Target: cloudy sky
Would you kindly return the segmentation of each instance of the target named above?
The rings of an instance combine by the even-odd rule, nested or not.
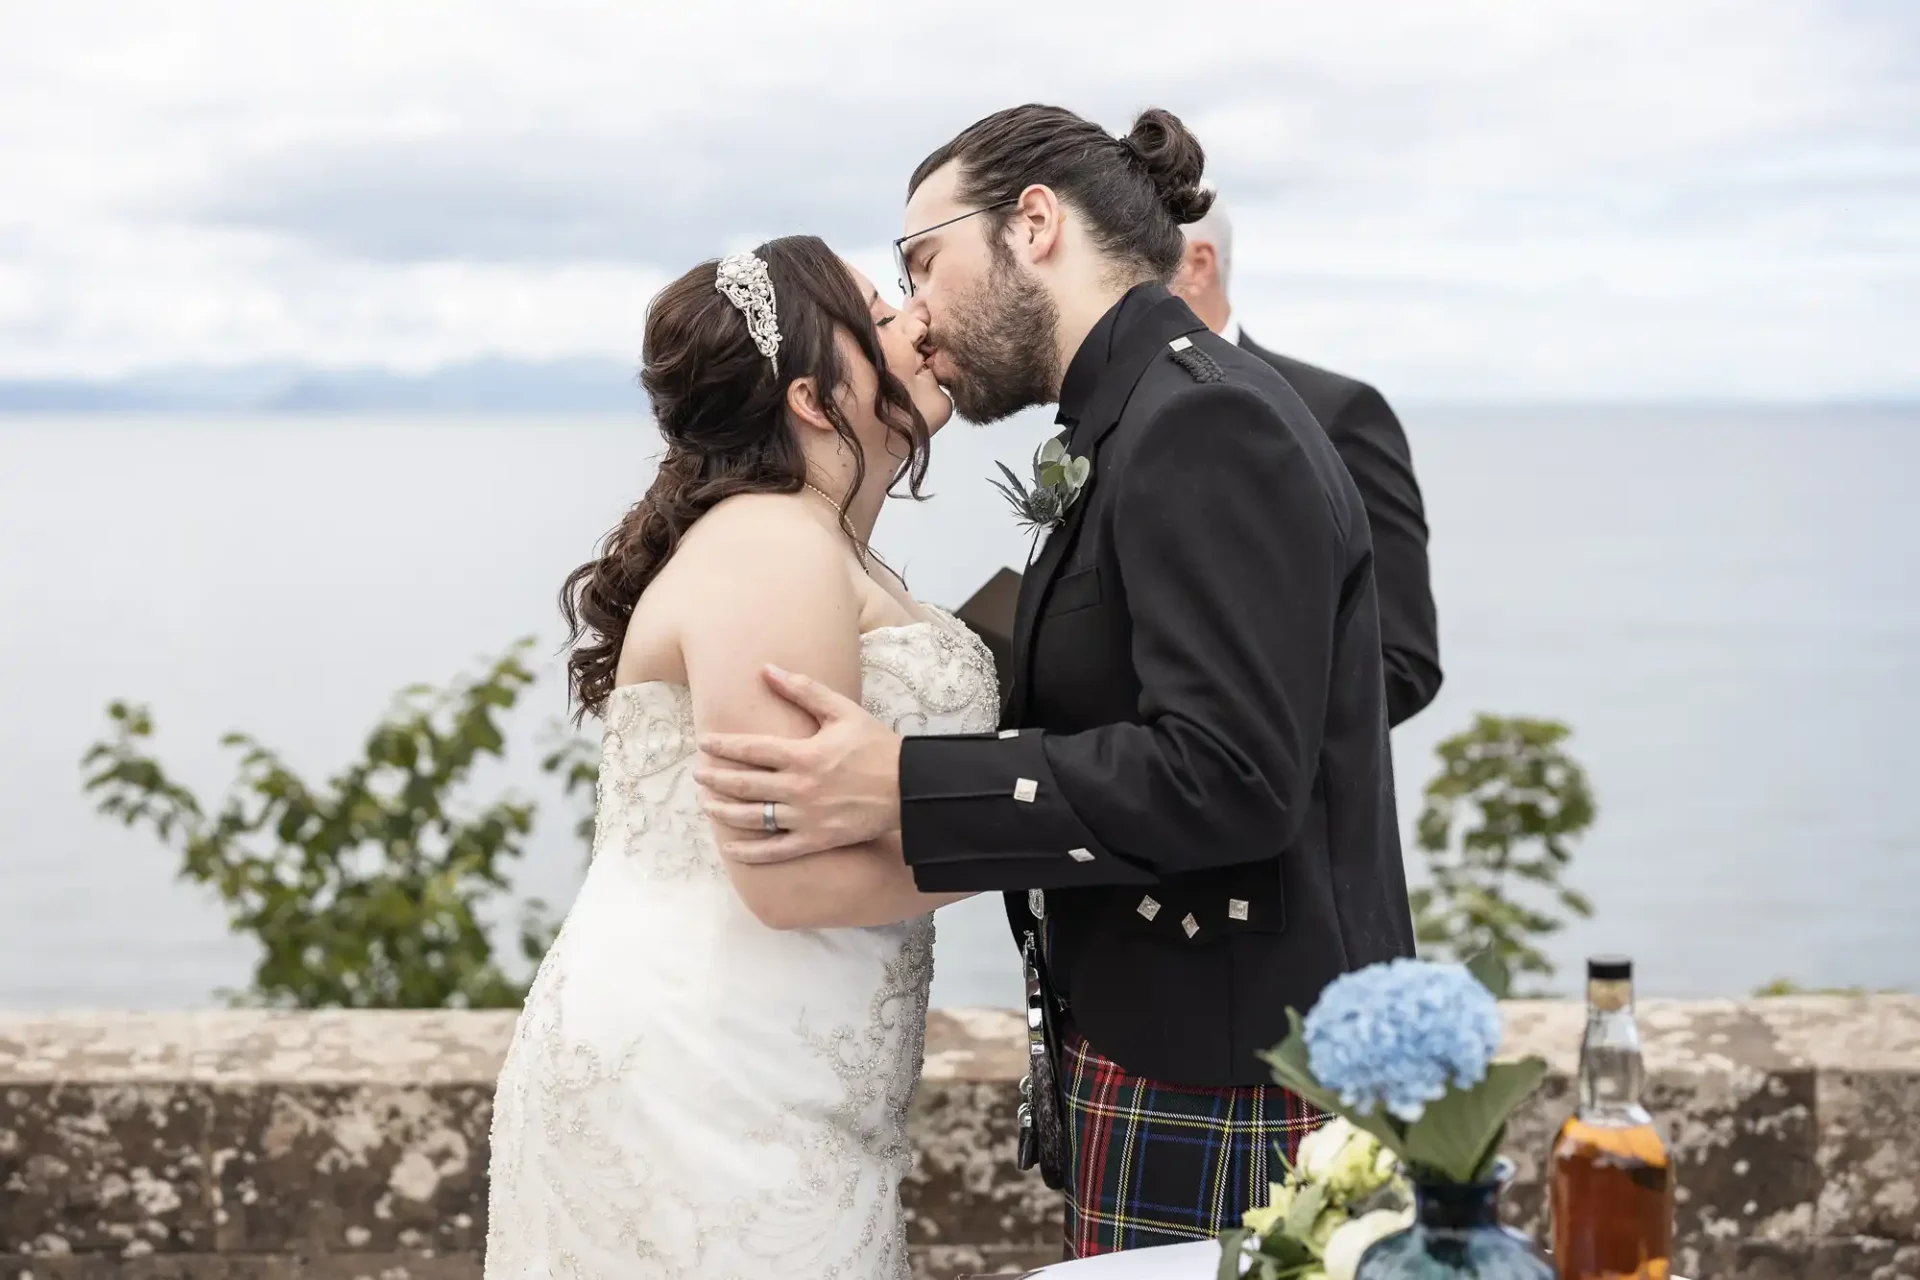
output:
[[[884,265],[912,164],[974,117],[1021,100],[1059,101],[1122,131],[1139,106],[1166,105],[1197,129],[1239,227],[1236,298],[1247,327],[1271,345],[1372,378],[1394,393],[1433,397],[1920,396],[1920,6],[1900,0],[1396,0],[1001,4],[630,2],[97,4],[73,0],[0,0],[0,378],[107,377],[168,366],[280,361],[418,372],[478,356],[633,358],[647,296],[691,262],[777,233],[816,231],[872,267]]]

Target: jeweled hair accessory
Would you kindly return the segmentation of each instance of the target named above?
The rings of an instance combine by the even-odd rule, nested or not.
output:
[[[731,255],[720,262],[717,272],[716,287],[742,314],[746,321],[749,333],[760,352],[770,360],[777,374],[779,346],[781,342],[772,280],[766,263],[751,252]]]

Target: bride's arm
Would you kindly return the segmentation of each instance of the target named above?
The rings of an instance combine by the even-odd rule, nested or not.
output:
[[[767,663],[808,674],[857,701],[860,695],[860,607],[848,548],[841,537],[815,520],[791,498],[742,497],[714,509],[683,549],[702,584],[678,631],[698,731],[748,732],[805,738],[818,728],[810,717],[769,690],[760,674]],[[913,918],[969,895],[920,893],[903,861],[897,833],[891,838],[762,867],[726,860],[728,873],[741,900],[763,923],[778,929],[876,926]],[[736,840],[738,832],[716,830],[715,835]]]
[[[912,919],[973,895],[969,893],[930,894],[919,891],[902,859],[898,833],[884,840],[833,850],[783,864],[756,866],[728,862],[735,887],[757,918],[774,929],[806,929],[879,926]],[[742,881],[783,867],[793,871],[777,883],[759,883],[751,898]],[[738,834],[728,829],[723,838],[738,839]]]

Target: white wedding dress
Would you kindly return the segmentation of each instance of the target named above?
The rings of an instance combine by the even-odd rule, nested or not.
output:
[[[898,1187],[911,1162],[905,1116],[921,1069],[934,931],[931,916],[881,928],[778,932],[761,924],[738,899],[720,861],[691,776],[696,737],[686,688],[649,682],[616,689],[606,706],[594,857],[579,896],[532,986],[499,1081],[493,1119],[486,1280],[689,1278],[704,1280],[894,1280],[909,1274]],[[948,614],[934,620],[870,632],[862,638],[863,704],[902,734],[993,730],[999,706],[992,658],[978,639]]]

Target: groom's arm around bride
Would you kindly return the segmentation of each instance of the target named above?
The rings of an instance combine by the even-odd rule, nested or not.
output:
[[[910,739],[899,750],[900,825],[904,854],[924,891],[1043,890],[1053,923],[1054,978],[1080,1029],[1106,1053],[1139,1072],[1195,1084],[1248,1085],[1267,1078],[1254,1053],[1283,1039],[1285,1006],[1308,1007],[1322,985],[1350,967],[1412,950],[1392,799],[1369,530],[1351,479],[1290,388],[1257,359],[1207,334],[1184,305],[1150,283],[1128,294],[1068,368],[1061,396],[1073,456],[1095,456],[1094,477],[1026,577],[1006,725],[1001,737]],[[1175,359],[1174,342],[1214,366]]]

